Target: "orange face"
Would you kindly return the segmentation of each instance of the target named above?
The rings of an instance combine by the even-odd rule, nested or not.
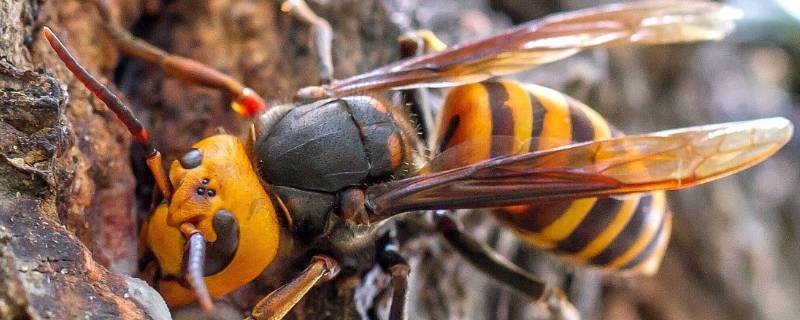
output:
[[[194,145],[192,150],[171,165],[169,177],[175,189],[169,203],[158,207],[147,223],[145,234],[147,246],[156,255],[163,276],[180,276],[185,239],[178,228],[182,223],[192,222],[212,244],[219,236],[212,223],[214,215],[223,210],[234,215],[239,233],[238,246],[231,260],[218,272],[204,278],[211,295],[217,297],[232,291],[251,281],[272,262],[279,247],[280,227],[275,210],[270,199],[252,167],[245,148],[238,138],[228,135],[217,135],[202,140]],[[190,289],[172,280],[161,280],[157,286],[169,305],[178,306],[190,303],[194,300],[194,295]]]

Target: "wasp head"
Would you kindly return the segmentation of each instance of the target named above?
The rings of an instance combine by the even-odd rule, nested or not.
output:
[[[236,137],[228,135],[215,135],[202,140],[196,144],[178,160],[171,164],[169,176],[175,190],[169,205],[169,212],[167,223],[175,228],[186,222],[194,224],[210,242],[215,241],[217,236],[213,226],[213,216],[221,210],[233,213],[239,222],[245,220],[254,213],[266,211],[274,215],[274,208],[265,193],[251,165],[243,144]]]

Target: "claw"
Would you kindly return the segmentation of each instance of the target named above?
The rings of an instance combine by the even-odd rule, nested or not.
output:
[[[542,300],[542,302],[550,313],[552,319],[565,320],[580,320],[581,316],[577,309],[574,306],[568,299],[566,295],[558,287],[550,290],[546,293]]]
[[[267,109],[267,106],[264,100],[256,93],[251,89],[246,87],[241,91],[241,95],[235,98],[231,105],[232,109],[243,117],[247,118],[251,118],[257,115]]]

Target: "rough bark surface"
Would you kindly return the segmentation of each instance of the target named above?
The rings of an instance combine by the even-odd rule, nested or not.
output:
[[[140,303],[137,298],[153,291],[127,276],[109,272],[109,268],[119,271],[133,271],[126,265],[135,255],[135,240],[131,232],[134,227],[130,194],[133,187],[133,178],[127,160],[127,139],[119,127],[107,125],[114,119],[94,115],[95,107],[79,89],[71,90],[71,80],[36,33],[45,22],[58,30],[68,30],[88,43],[98,35],[86,21],[81,21],[78,3],[62,2],[57,10],[44,1],[0,1],[0,14],[3,26],[0,30],[0,169],[0,238],[1,247],[0,279],[3,289],[0,298],[0,318],[147,318],[148,302]],[[95,56],[87,66],[94,71],[110,60],[103,46],[86,46],[77,51],[80,56]],[[116,245],[110,247],[99,246],[104,240]]]

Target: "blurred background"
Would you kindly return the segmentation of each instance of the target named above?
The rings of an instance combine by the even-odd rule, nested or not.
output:
[[[670,205],[674,213],[673,235],[660,272],[653,277],[628,278],[567,266],[517,244],[508,233],[492,226],[492,222],[476,217],[466,223],[507,256],[553,282],[564,284],[585,319],[796,319],[800,314],[800,248],[799,145],[796,135],[787,147],[764,163],[737,175],[696,188],[669,193]],[[733,34],[721,42],[590,51],[512,77],[555,88],[587,103],[627,133],[641,133],[676,127],[778,116],[786,117],[799,124],[800,113],[800,2],[791,0],[726,2],[743,10],[745,15]],[[394,21],[404,28],[430,28],[448,43],[458,43],[497,32],[503,28],[554,12],[584,8],[611,1],[569,1],[488,0],[437,1],[435,5],[415,0],[386,0]],[[460,310],[464,317],[482,319],[515,319],[547,317],[525,303],[524,299],[495,286],[478,273],[466,267],[466,272],[454,272],[465,286],[465,295],[476,302]],[[417,315],[434,319],[426,309]]]

